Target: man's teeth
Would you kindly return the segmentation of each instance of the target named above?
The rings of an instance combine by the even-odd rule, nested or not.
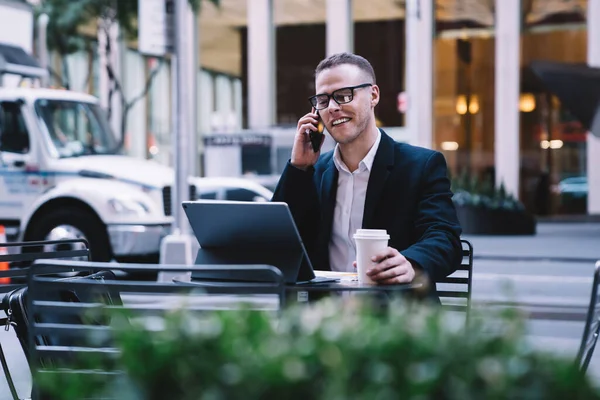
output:
[[[335,126],[342,123],[346,122],[350,120],[349,118],[342,118],[338,119],[334,121],[333,121],[332,125]]]

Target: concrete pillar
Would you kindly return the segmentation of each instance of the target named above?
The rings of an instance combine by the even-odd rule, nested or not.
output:
[[[521,0],[503,0],[496,2],[496,20],[495,69],[495,178],[497,188],[502,182],[508,193],[518,197],[519,193],[520,146],[519,142],[520,132],[519,96],[520,90],[520,34]]]
[[[215,89],[213,83],[213,79],[211,73],[200,69],[198,83],[198,90],[197,88],[199,99],[198,103],[199,125],[199,129],[203,135],[207,134],[211,132],[211,124],[214,107],[214,100],[213,94]],[[203,91],[200,91],[200,87],[202,87]]]
[[[230,78],[224,75],[217,75],[215,80],[216,94],[216,112],[218,115],[219,126],[217,127],[217,131],[226,132],[230,131],[228,120],[232,111],[232,87]]]
[[[328,56],[342,52],[353,52],[354,46],[354,23],[352,13],[352,0],[326,0],[326,55]]]
[[[588,201],[587,208],[588,214],[600,214],[600,139],[588,132],[587,139],[587,166],[588,188]],[[600,26],[598,22],[600,19],[600,0],[588,0],[587,11],[587,31],[588,35],[587,42],[587,58],[589,66],[600,67]]]
[[[276,69],[275,58],[275,28],[273,18],[273,0],[253,0],[251,6],[247,6],[248,14],[248,101],[248,120],[250,129],[261,129],[269,127],[275,124],[276,109],[275,98]]]
[[[433,59],[433,45],[435,25],[433,0],[406,0],[406,84],[407,102],[408,108],[406,114],[406,127],[410,133],[409,142],[428,148],[433,148],[433,82],[434,78]]]

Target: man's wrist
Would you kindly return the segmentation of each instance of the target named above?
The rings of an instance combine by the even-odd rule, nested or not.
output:
[[[306,172],[313,166],[311,165],[307,165],[297,164],[292,161],[290,161],[290,165],[295,168],[300,170]]]

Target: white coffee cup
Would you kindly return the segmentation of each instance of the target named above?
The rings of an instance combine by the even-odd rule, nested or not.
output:
[[[388,245],[389,237],[386,230],[370,229],[357,229],[353,237],[355,241],[356,245],[357,274],[359,283],[373,284],[375,283],[366,273],[374,264],[372,257],[386,249]]]

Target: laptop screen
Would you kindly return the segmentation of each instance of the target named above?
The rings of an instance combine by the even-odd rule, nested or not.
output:
[[[313,269],[290,211],[286,203],[276,202],[245,202],[210,200],[200,200],[181,203],[195,235],[201,247],[196,263],[211,264],[262,264],[273,265],[281,270],[287,283],[294,283],[298,281],[309,281],[315,277]]]

